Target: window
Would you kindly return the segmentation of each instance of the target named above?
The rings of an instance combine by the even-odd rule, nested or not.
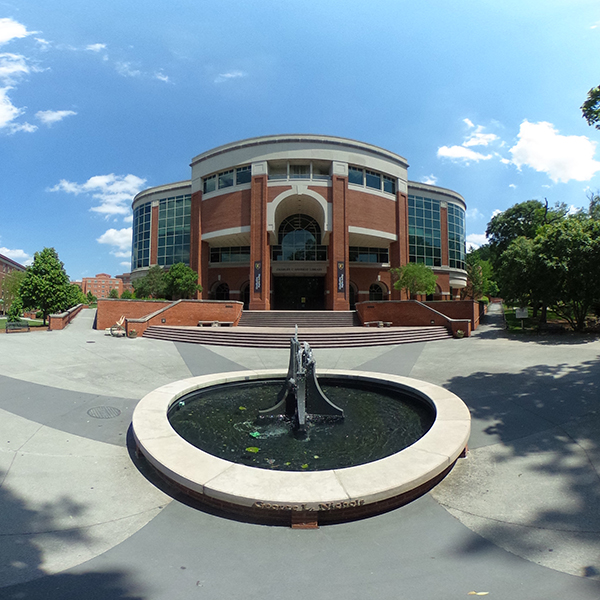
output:
[[[223,282],[216,287],[215,294],[215,299],[218,300],[229,300],[229,288],[228,284]]]
[[[448,203],[448,222],[449,266],[452,268],[465,269],[466,240],[465,235],[465,212],[461,207]]]
[[[251,182],[251,166],[246,166],[236,168],[236,184],[239,185]]]
[[[306,164],[302,165],[290,164],[290,178],[297,179],[310,179],[310,165]]]
[[[157,263],[162,266],[169,266],[181,262],[189,266],[190,242],[191,202],[190,194],[160,200],[159,207],[158,240]]]
[[[216,175],[212,175],[203,179],[203,193],[206,194],[215,191],[216,187]]]
[[[250,263],[250,246],[242,246],[240,247],[214,247],[210,249],[210,263]]]
[[[151,208],[151,203],[147,203],[134,209],[133,226],[132,261],[132,270],[143,267],[149,266],[150,256],[150,240]]]
[[[348,179],[349,183],[359,185],[363,185],[364,182],[363,177],[363,170],[357,167],[349,166],[348,169]]]
[[[389,264],[389,253],[388,248],[355,247],[350,245],[349,252],[349,262],[368,263],[378,263]]]
[[[218,174],[218,185],[219,189],[224,189],[222,188],[230,187],[234,185],[234,173],[233,169],[223,172]]]
[[[371,171],[367,170],[365,171],[366,177],[366,186],[375,189],[381,190],[381,174]]]
[[[382,285],[378,283],[372,283],[369,289],[369,301],[381,301],[385,299],[384,296],[388,296],[386,295]]]
[[[441,266],[441,236],[440,213],[440,202],[432,199],[409,195],[408,199],[409,221],[409,262],[423,263],[429,266]]]
[[[321,230],[316,220],[307,215],[297,214],[284,219],[279,227],[278,240],[280,245],[272,246],[272,261],[327,261],[327,247],[321,245]]]
[[[395,194],[396,192],[396,180],[392,178],[385,175],[383,175],[383,187],[384,191],[390,193]]]

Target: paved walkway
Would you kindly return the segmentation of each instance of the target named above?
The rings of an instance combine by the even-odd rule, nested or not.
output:
[[[0,337],[0,597],[10,599],[147,599],[151,600],[269,598],[448,600],[484,590],[492,598],[532,600],[597,599],[600,595],[600,419],[598,408],[600,342],[577,337],[511,338],[500,329],[501,317],[492,312],[472,338],[390,347],[314,351],[320,367],[370,370],[406,375],[448,387],[464,399],[474,416],[469,455],[430,493],[400,509],[367,520],[306,531],[261,526],[224,519],[195,509],[165,493],[150,473],[136,469],[126,434],[135,402],[148,391],[176,379],[212,372],[287,365],[288,351],[207,347],[143,339],[116,339],[91,329],[94,311],[85,311],[65,331]]]

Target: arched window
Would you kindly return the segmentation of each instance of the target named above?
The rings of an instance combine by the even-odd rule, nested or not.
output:
[[[286,218],[282,222],[279,228],[278,237],[278,242],[281,248],[281,254],[279,260],[290,261],[308,261],[321,260],[324,258],[318,257],[317,247],[321,244],[321,232],[320,227],[316,220],[307,215],[301,214],[297,214]]]
[[[223,282],[218,285],[215,290],[215,299],[218,300],[229,300],[229,287],[227,283]]]
[[[387,299],[387,294],[384,289],[382,285],[378,283],[372,283],[369,289],[369,301],[379,301]]]
[[[349,288],[349,306],[350,310],[355,310],[356,308],[356,303],[358,295],[357,289],[354,283],[350,283]]]
[[[247,310],[249,309],[250,294],[250,287],[249,282],[245,282],[241,287],[241,298],[240,298],[244,305],[242,309]]]

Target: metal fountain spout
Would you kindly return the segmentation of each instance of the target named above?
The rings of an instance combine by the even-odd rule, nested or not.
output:
[[[295,334],[290,340],[290,354],[288,371],[284,385],[278,394],[276,404],[269,409],[260,411],[260,416],[286,416],[292,420],[296,431],[302,433],[306,431],[307,420],[317,419],[331,421],[340,421],[344,419],[344,412],[327,398],[321,388],[316,377],[316,361],[308,342],[301,344],[298,338],[298,329],[296,324]]]

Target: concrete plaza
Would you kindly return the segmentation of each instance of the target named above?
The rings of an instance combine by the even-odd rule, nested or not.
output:
[[[467,402],[473,417],[469,453],[434,490],[402,508],[365,520],[304,531],[245,523],[198,510],[182,497],[174,496],[134,457],[128,430],[135,403],[150,390],[180,378],[217,372],[287,366],[288,351],[200,346],[145,339],[112,338],[92,329],[93,311],[85,311],[65,331],[0,334],[0,597],[8,599],[116,599],[172,600],[198,598],[210,600],[253,599],[359,599],[446,600],[466,598],[470,592],[488,592],[490,598],[529,600],[597,599],[600,595],[600,466],[600,340],[576,336],[508,338],[499,327],[499,316],[492,312],[471,339],[357,349],[315,350],[318,367],[367,370],[413,377],[447,387]]]

